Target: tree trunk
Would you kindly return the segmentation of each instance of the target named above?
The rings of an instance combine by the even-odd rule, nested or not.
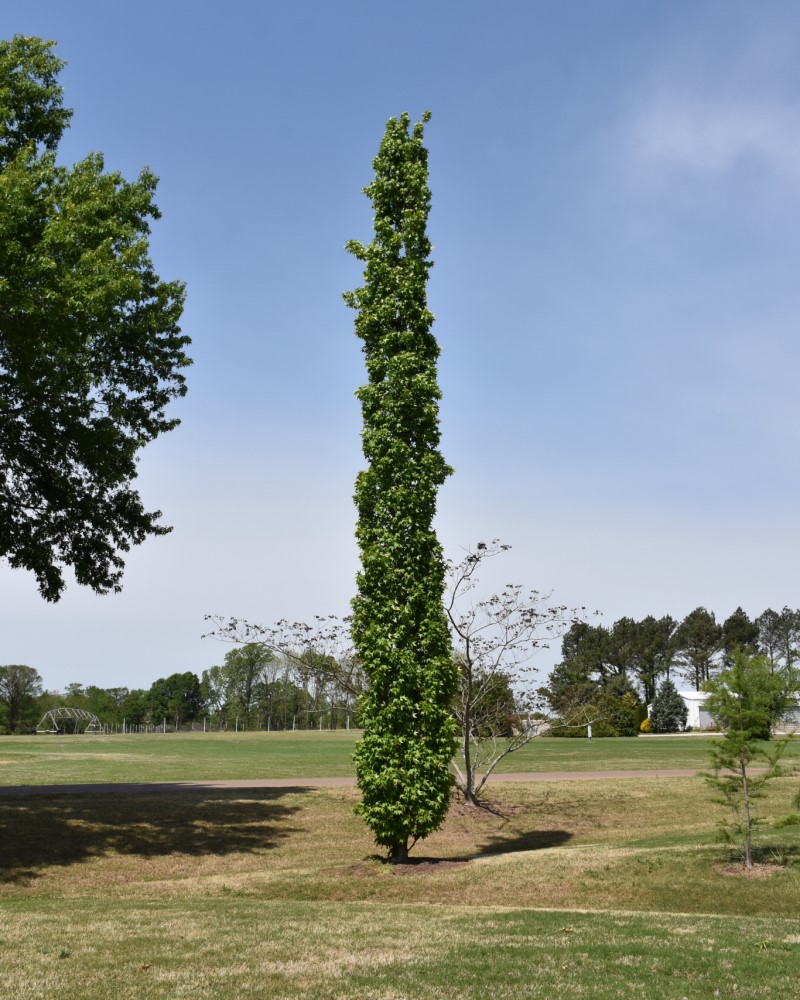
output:
[[[741,764],[742,785],[745,828],[745,865],[746,869],[751,870],[753,866],[752,859],[751,819],[746,767],[745,763],[742,759]]]
[[[405,843],[394,846],[391,852],[391,859],[394,864],[407,864],[409,861],[409,855],[407,843]]]

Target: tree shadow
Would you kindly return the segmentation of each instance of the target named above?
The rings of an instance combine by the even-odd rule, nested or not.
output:
[[[471,861],[487,856],[531,851],[560,846],[572,839],[572,833],[561,830],[535,830],[513,835],[494,834],[488,837],[486,841],[471,853],[445,856],[435,856],[411,854],[406,863],[398,865],[384,855],[370,855],[368,860],[375,861],[395,867],[399,871],[412,870],[416,867],[427,871],[444,870],[449,867],[461,867]]]
[[[310,788],[286,787],[277,789],[191,789],[172,794],[148,794],[143,791],[4,798],[0,804],[0,883],[18,883],[33,880],[49,867],[77,865],[88,860],[114,854],[150,859],[175,854],[198,856],[269,850],[300,829],[289,822],[300,806],[284,799],[289,795],[310,792]]]
[[[533,830],[509,835],[499,833],[488,836],[485,841],[471,857],[475,858],[484,856],[520,852],[532,851],[561,846],[571,840],[573,836],[571,832],[563,830]]]

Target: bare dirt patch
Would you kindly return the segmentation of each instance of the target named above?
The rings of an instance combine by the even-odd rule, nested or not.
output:
[[[450,816],[466,817],[478,821],[482,820],[491,821],[498,818],[505,819],[518,815],[524,811],[522,806],[509,803],[489,800],[482,800],[479,806],[472,805],[459,798],[454,798],[451,803],[449,811]]]
[[[466,860],[453,860],[429,858],[410,859],[407,864],[394,864],[384,859],[360,862],[332,870],[337,877],[365,877],[383,875],[397,876],[404,875],[429,875],[439,872],[465,868],[470,862]]]
[[[756,879],[764,879],[769,878],[781,872],[785,871],[785,867],[779,864],[771,863],[755,863],[751,869],[748,869],[742,864],[715,865],[715,870],[723,876]]]

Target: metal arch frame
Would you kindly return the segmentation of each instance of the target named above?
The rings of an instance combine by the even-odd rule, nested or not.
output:
[[[37,726],[36,733],[40,734],[61,732],[58,725],[59,720],[72,720],[76,722],[76,730],[81,722],[87,723],[84,733],[96,733],[102,731],[101,723],[96,715],[86,710],[68,707],[61,707],[47,711]],[[44,728],[49,720],[51,728]]]

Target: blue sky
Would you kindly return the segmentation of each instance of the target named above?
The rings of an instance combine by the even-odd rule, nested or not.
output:
[[[219,663],[226,649],[201,638],[204,612],[242,615],[262,622],[347,611],[357,565],[351,489],[361,462],[356,388],[363,379],[360,349],[340,293],[361,281],[357,263],[342,250],[346,239],[370,239],[370,205],[361,193],[388,116],[434,112],[427,130],[433,199],[429,230],[435,250],[430,292],[441,356],[443,452],[456,471],[441,492],[437,528],[448,555],[495,536],[514,546],[485,581],[553,590],[556,601],[600,609],[607,624],[623,615],[683,615],[702,603],[724,618],[739,604],[755,616],[767,607],[798,606],[798,319],[800,315],[800,9],[795,3],[675,2],[340,2],[51,2],[4,0],[0,38],[29,33],[58,40],[66,104],[76,111],[60,155],[65,163],[102,149],[108,167],[132,176],[147,164],[161,177],[152,252],[159,273],[189,285],[183,327],[193,340],[189,395],[173,410],[183,424],[143,453],[139,483],[144,497],[176,530],[132,552],[122,595],[98,597],[72,585],[58,606],[40,601],[32,576],[0,566],[1,662],[34,665],[52,689],[74,682],[147,687],[157,676]],[[540,654],[543,673],[555,656]]]

